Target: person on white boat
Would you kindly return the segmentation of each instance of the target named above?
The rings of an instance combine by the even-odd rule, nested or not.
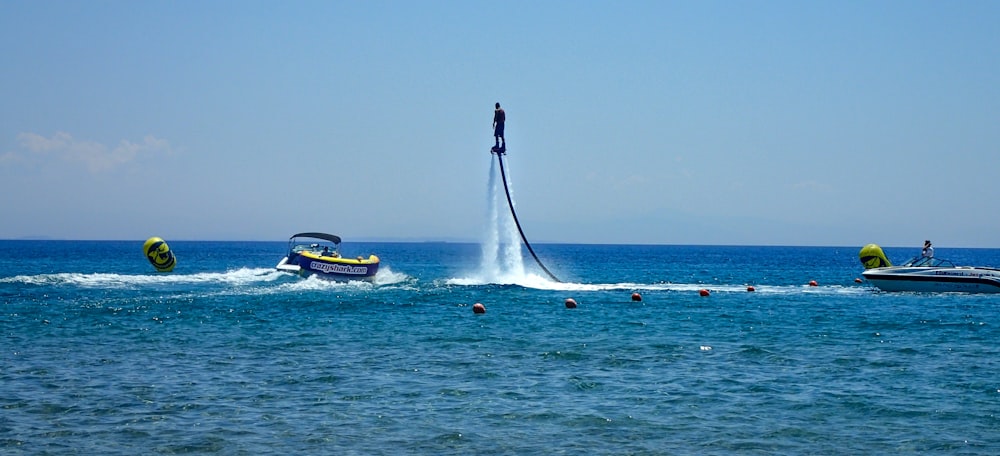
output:
[[[927,258],[933,258],[934,256],[934,250],[932,246],[931,241],[927,240],[925,240],[924,247],[923,247],[921,256]]]

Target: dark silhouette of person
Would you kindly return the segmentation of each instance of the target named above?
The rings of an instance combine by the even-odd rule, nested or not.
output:
[[[924,246],[922,250],[921,257],[934,258],[934,249],[930,240],[925,240]]]
[[[504,128],[505,124],[505,111],[500,107],[500,103],[498,101],[495,105],[495,112],[493,122],[495,141],[494,149],[502,151],[505,150]]]

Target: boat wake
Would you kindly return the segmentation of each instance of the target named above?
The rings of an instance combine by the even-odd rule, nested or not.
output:
[[[223,272],[207,272],[191,274],[166,273],[133,275],[129,274],[107,273],[60,273],[29,275],[21,275],[4,278],[0,278],[0,283],[18,283],[32,285],[42,285],[55,286],[62,285],[82,287],[105,288],[133,288],[151,285],[227,283],[235,285],[250,284],[264,282],[272,282],[280,280],[285,274],[270,268],[241,268],[235,270]]]
[[[243,268],[222,272],[206,272],[190,274],[171,274],[62,273],[27,275],[0,278],[0,284],[61,288],[74,288],[120,290],[154,290],[183,296],[196,295],[270,295],[321,291],[357,292],[415,290],[437,287],[472,287],[496,285],[521,287],[534,290],[574,292],[643,292],[658,293],[664,292],[696,293],[704,288],[715,294],[734,294],[793,295],[810,294],[827,295],[872,294],[871,287],[860,285],[835,285],[819,286],[797,285],[755,285],[754,293],[748,293],[746,284],[662,283],[638,283],[632,282],[604,283],[557,282],[541,275],[525,271],[493,269],[458,277],[434,280],[424,285],[415,277],[383,267],[378,272],[373,282],[362,281],[336,282],[313,276],[305,279],[269,268]]]
[[[301,279],[291,274],[270,268],[243,268],[222,272],[206,272],[190,274],[168,273],[145,274],[91,273],[58,273],[16,276],[0,278],[0,283],[46,286],[64,286],[86,288],[113,289],[137,289],[161,286],[173,286],[228,285],[234,287],[248,287],[272,284],[277,284],[276,290],[289,290],[332,289],[348,287],[368,287],[392,285],[409,282],[413,279],[406,274],[395,272],[384,266],[376,275],[374,283],[362,282],[337,282],[315,277]]]

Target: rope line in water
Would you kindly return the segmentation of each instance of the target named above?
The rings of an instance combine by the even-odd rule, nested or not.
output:
[[[562,282],[544,266],[530,245],[518,220],[512,201],[505,173],[505,170],[502,158],[502,153],[498,152],[496,154],[500,165],[501,175],[503,182],[508,203],[515,223],[526,247],[542,270],[553,280],[560,283]]]

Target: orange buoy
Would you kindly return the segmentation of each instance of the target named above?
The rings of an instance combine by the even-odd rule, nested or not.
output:
[[[809,286],[816,287],[814,286],[818,286],[818,283],[814,280],[813,280],[809,282]]]
[[[755,287],[753,286],[748,286],[747,288],[747,292],[753,292],[755,291]]]
[[[710,294],[709,290],[705,289],[700,289],[699,292],[700,296],[709,296]]]
[[[483,314],[487,311],[484,305],[480,303],[475,303],[473,306],[473,310],[475,314]]]
[[[642,301],[642,297],[641,296],[638,292],[634,292],[631,296],[631,300],[637,302]]]
[[[565,301],[565,307],[568,308],[572,309],[577,307],[577,302],[572,298],[567,298]]]

